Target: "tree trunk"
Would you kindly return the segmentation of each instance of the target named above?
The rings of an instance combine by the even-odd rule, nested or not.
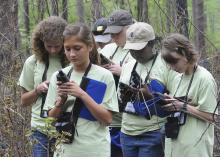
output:
[[[81,0],[77,0],[77,14],[79,18],[78,20],[80,20],[78,21],[84,23],[84,8],[83,1]]]
[[[147,0],[138,0],[137,3],[138,18],[138,21],[145,22],[149,23],[147,22],[149,22],[148,13],[148,4]]]
[[[2,150],[0,153],[0,156],[5,156],[6,154],[9,156],[16,156],[18,157],[27,156],[27,153],[25,156],[25,151],[22,147],[27,144],[27,141],[24,142],[21,135],[25,134],[21,129],[23,125],[22,125],[20,116],[18,116],[18,106],[19,90],[16,84],[18,76],[18,73],[20,70],[22,62],[20,61],[18,50],[20,46],[19,34],[18,23],[18,0],[1,0],[0,11],[0,69],[1,73],[0,78],[0,87],[1,85],[0,92],[0,124],[2,124],[0,128],[0,150],[4,149],[4,154],[1,154]]]
[[[40,21],[44,19],[45,7],[45,0],[38,0],[38,18],[36,22],[37,23]]]
[[[147,0],[143,0],[143,21],[148,23],[149,22],[148,13],[148,4]]]
[[[68,1],[67,0],[63,0],[62,2],[63,10],[62,16],[67,22],[68,20]]]
[[[167,0],[166,2],[167,16],[168,16],[166,22],[166,32],[170,33],[171,31],[172,33],[172,28],[176,26],[171,24],[175,24],[176,20],[176,0]]]
[[[187,4],[187,0],[176,0],[177,14],[177,26],[179,33],[180,33],[186,36],[187,37],[189,37],[188,30],[188,15]]]
[[[29,43],[28,40],[29,42],[30,30],[29,23],[30,25],[29,16],[29,0],[23,0],[24,14],[24,22],[25,34],[26,38],[24,39],[29,39],[25,41],[28,41],[25,43],[26,51],[27,54],[30,55],[29,47]]]
[[[101,4],[100,0],[92,0],[92,11],[91,9],[93,21],[95,21],[100,18],[101,18]]]
[[[205,24],[206,22],[204,12],[203,0],[194,0],[192,1],[193,11],[193,22],[195,26],[194,31],[194,35],[195,45],[197,49],[201,54],[202,59],[203,58],[206,58],[205,49],[205,39],[204,35],[205,29]]]
[[[56,0],[51,0],[51,14],[55,16],[58,16],[59,14],[58,5],[58,1]]]

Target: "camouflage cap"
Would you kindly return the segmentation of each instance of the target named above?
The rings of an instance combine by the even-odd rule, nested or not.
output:
[[[124,26],[131,25],[133,22],[132,16],[128,11],[124,10],[118,10],[114,12],[110,15],[108,22],[108,24],[107,28],[104,33],[108,33],[112,34],[119,33],[122,29]]]
[[[108,19],[106,18],[101,18],[97,20],[94,24],[92,31],[94,35],[94,38],[96,42],[107,43],[111,41],[111,36],[108,34],[104,34],[104,32],[107,27]]]

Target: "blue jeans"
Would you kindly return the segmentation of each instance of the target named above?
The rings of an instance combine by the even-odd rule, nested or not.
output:
[[[33,157],[51,157],[53,156],[53,152],[51,150],[51,145],[55,143],[55,139],[49,140],[48,136],[36,130],[32,132],[31,140],[33,141],[32,154]]]
[[[120,129],[122,128],[118,127],[110,127],[111,143],[111,157],[122,157],[122,151],[120,141],[120,136],[121,132]]]
[[[123,155],[125,157],[164,157],[164,151],[163,147],[164,141],[164,133],[163,133],[159,130],[155,130],[157,131],[152,131],[144,133],[144,134],[133,136],[127,135],[123,133],[122,132],[120,138],[121,142]]]

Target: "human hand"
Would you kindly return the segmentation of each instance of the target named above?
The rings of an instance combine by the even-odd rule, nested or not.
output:
[[[167,104],[162,106],[162,108],[163,108],[168,111],[181,111],[183,108],[184,102],[180,101],[176,99],[166,99],[164,100],[170,103]]]
[[[56,107],[60,107],[66,102],[67,98],[67,96],[63,97],[58,96],[56,100],[55,105]]]
[[[49,81],[47,80],[43,82],[38,85],[37,86],[35,89],[36,93],[39,94],[43,93],[47,93],[49,85]]]
[[[70,81],[65,83],[59,84],[59,83],[58,81],[59,86],[58,84],[58,95],[62,97],[67,96],[65,95],[70,95],[81,98],[85,92],[84,90],[80,88],[80,86],[73,81]]]
[[[100,66],[104,67],[102,68],[108,69],[109,69],[109,68],[111,64],[104,64]]]
[[[120,65],[118,64],[110,64],[106,69],[110,70],[112,73],[118,76],[120,76],[122,69]]]
[[[144,85],[139,89],[138,93],[141,101],[148,100],[153,98],[153,95],[150,91],[147,85],[146,84]]]

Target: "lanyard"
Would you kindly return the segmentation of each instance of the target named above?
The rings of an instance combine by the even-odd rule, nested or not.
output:
[[[153,57],[153,61],[151,65],[150,69],[147,74],[146,79],[145,77],[144,83],[148,83],[147,82],[150,76],[150,74],[154,64],[155,64],[156,59],[158,55],[158,53],[155,53],[157,54]],[[135,70],[137,66],[138,63],[137,60],[132,70],[131,75],[135,75],[135,72],[138,77],[139,81],[141,81],[142,84],[142,81],[140,76],[139,76]],[[131,76],[129,81],[129,85],[133,84],[132,83],[132,76]]]

